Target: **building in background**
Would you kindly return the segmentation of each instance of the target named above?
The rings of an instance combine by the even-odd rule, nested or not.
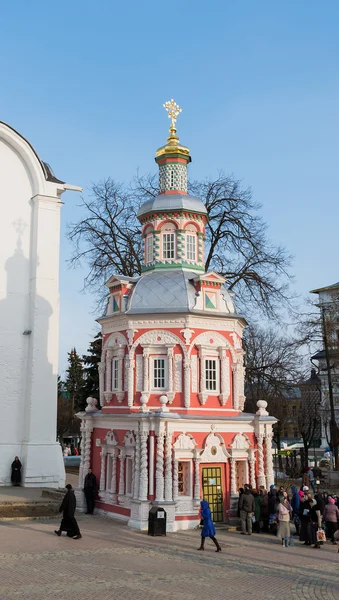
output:
[[[238,488],[246,483],[268,486],[274,481],[272,458],[272,426],[276,420],[266,412],[266,402],[259,400],[256,414],[244,413],[244,376],[242,334],[247,321],[237,312],[233,297],[225,286],[225,279],[215,272],[204,272],[204,246],[207,211],[200,199],[190,196],[187,191],[187,166],[191,160],[189,150],[178,141],[175,126],[179,108],[172,100],[168,105],[172,121],[167,143],[156,151],[156,161],[159,167],[159,195],[141,206],[138,214],[144,241],[143,269],[140,277],[112,276],[107,283],[110,297],[106,314],[98,320],[102,327],[103,353],[99,366],[101,411],[90,403],[86,412],[80,413],[82,438],[82,457],[79,490],[90,465],[100,483],[98,509],[129,522],[130,527],[146,529],[151,505],[161,505],[167,510],[167,527],[169,531],[197,526],[200,498],[208,499],[216,522],[228,520],[234,513]]]

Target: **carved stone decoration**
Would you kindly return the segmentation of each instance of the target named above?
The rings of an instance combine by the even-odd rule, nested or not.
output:
[[[197,369],[197,362],[198,358],[197,355],[192,355],[191,360],[191,366],[192,388],[192,392],[196,393],[198,392],[198,388]]]
[[[133,344],[134,334],[139,332],[138,331],[137,329],[127,329],[126,332],[128,343],[129,347],[130,346]]]
[[[143,390],[143,355],[136,355],[136,391],[138,392],[142,392]]]
[[[210,433],[207,437],[204,444],[204,448],[202,453],[200,457],[201,462],[226,462],[230,456],[226,449],[225,444],[223,438],[219,435],[214,433]]]
[[[179,499],[178,486],[178,459],[176,459],[174,454],[173,461],[173,500],[176,501]]]
[[[200,478],[200,464],[201,460],[199,456],[194,459],[194,500],[200,500],[201,493]]]
[[[128,381],[129,363],[129,357],[127,356],[125,356],[124,363],[124,380],[123,389],[126,393],[128,389]]]
[[[184,357],[188,356],[187,355],[186,347],[180,338],[176,335],[168,331],[162,330],[158,330],[154,329],[144,333],[133,343],[131,349],[133,352],[138,345],[158,345],[163,346],[168,344],[173,346],[174,345],[179,345],[182,349]]]
[[[257,403],[258,410],[256,411],[256,415],[261,416],[268,416],[269,414],[267,410],[266,411],[267,406],[267,402],[263,400],[259,400]]]
[[[177,392],[182,392],[182,355],[180,354],[175,354],[174,359],[175,363],[174,382],[174,391]]]
[[[198,335],[193,341],[190,346],[189,351],[190,356],[194,345],[198,346],[199,345],[208,347],[213,348],[222,347],[229,350],[231,354],[233,362],[236,358],[236,353],[232,345],[227,338],[220,333],[215,331],[207,331]]]
[[[135,432],[135,446],[134,469],[134,480],[133,497],[138,500],[139,495],[139,491],[140,469],[140,439],[139,424],[136,431]]]
[[[255,450],[253,449],[249,449],[248,453],[249,459],[249,464],[250,482],[253,488],[257,487],[256,486],[255,467]]]
[[[233,340],[233,343],[234,347],[236,350],[241,348],[241,338],[234,332],[230,334],[230,336]]]
[[[185,408],[189,408],[190,406],[190,371],[191,363],[190,359],[186,358],[184,360],[184,404]]]
[[[113,449],[111,452],[112,462],[112,466],[111,483],[110,487],[113,494],[115,494],[117,490],[117,449]]]
[[[172,501],[173,495],[172,497],[173,492],[172,487],[172,434],[169,429],[167,424],[166,440],[165,445],[165,501]]]
[[[130,430],[125,434],[123,442],[125,447],[135,447],[135,437],[133,431]]]
[[[104,349],[110,349],[115,348],[119,346],[125,346],[127,345],[127,341],[125,336],[120,332],[115,332],[110,335],[104,346]]]
[[[231,494],[233,495],[237,494],[236,483],[236,460],[233,458],[231,458]]]
[[[156,501],[162,502],[164,499],[164,431],[162,426],[157,436],[156,459]]]
[[[86,400],[87,405],[85,409],[85,412],[88,413],[94,413],[98,411],[97,405],[98,401],[94,398],[92,397],[88,397]]]
[[[251,444],[249,439],[245,434],[239,433],[234,436],[232,443],[230,445],[231,448],[238,450],[247,450],[250,446]]]
[[[192,335],[196,332],[195,331],[190,329],[187,327],[179,332],[182,333],[185,340],[185,344],[188,346],[190,343]]]
[[[125,450],[121,448],[119,455],[120,470],[119,477],[119,496],[123,496],[125,492]]]
[[[87,473],[89,468],[90,468],[91,446],[91,442],[92,438],[91,434],[93,430],[93,426],[85,421],[84,439],[83,458],[83,481]]]
[[[109,431],[108,431],[105,437],[105,441],[106,445],[116,446],[118,442],[117,441],[116,437],[113,430]]]
[[[177,438],[173,446],[175,449],[186,450],[193,450],[197,445],[197,443],[192,435],[183,433],[181,433]]]
[[[264,462],[263,443],[264,435],[260,433],[257,437],[258,451],[258,485],[260,486],[264,486],[266,489],[266,480],[264,466]]]
[[[147,500],[148,490],[148,464],[147,449],[148,431],[141,431],[140,436],[141,457],[140,462],[140,472],[139,495],[139,499],[145,501]]]
[[[273,437],[272,433],[266,433],[265,437],[266,455],[266,475],[267,487],[274,483],[273,459],[272,456],[272,437]]]
[[[106,470],[106,453],[107,453],[105,448],[102,448],[100,455],[101,457],[101,461],[100,480],[100,492],[106,491],[105,490]]]

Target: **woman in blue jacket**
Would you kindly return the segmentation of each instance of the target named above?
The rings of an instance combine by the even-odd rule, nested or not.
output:
[[[216,552],[220,552],[221,548],[215,536],[215,527],[212,520],[211,511],[209,507],[209,503],[204,500],[200,502],[201,508],[201,516],[203,520],[203,527],[201,533],[201,544],[198,550],[204,550],[204,546],[206,537],[209,537],[213,541],[216,546]]]

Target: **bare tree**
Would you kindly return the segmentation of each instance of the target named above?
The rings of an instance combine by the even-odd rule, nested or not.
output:
[[[236,292],[240,309],[246,308],[246,313],[253,309],[271,317],[277,316],[279,309],[289,303],[288,286],[290,277],[288,271],[291,258],[282,247],[271,244],[267,237],[267,227],[259,213],[260,205],[253,201],[250,189],[243,190],[239,181],[221,172],[216,181],[192,182],[189,186],[189,192],[197,196],[205,203],[209,219],[206,231],[206,269],[214,269],[227,278],[227,287]],[[142,261],[142,242],[140,225],[136,217],[140,204],[158,194],[158,185],[156,176],[149,175],[142,177],[136,176],[130,185],[119,184],[110,178],[93,186],[91,200],[83,199],[81,206],[83,214],[78,222],[70,225],[68,235],[73,244],[74,251],[70,263],[74,268],[85,261],[89,270],[84,283],[85,288],[100,290],[103,283],[113,273],[131,276],[140,274]]]
[[[321,423],[320,414],[321,392],[320,381],[313,369],[311,377],[307,382],[300,384],[301,394],[301,400],[298,417],[298,425],[301,436],[303,440],[304,450],[302,457],[303,467],[308,468],[309,449],[315,444],[316,437],[321,437]]]

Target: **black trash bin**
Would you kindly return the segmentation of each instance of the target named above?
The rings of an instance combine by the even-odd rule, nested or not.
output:
[[[159,507],[152,507],[149,512],[148,525],[148,535],[155,536],[166,536],[166,519],[167,517],[166,512],[163,508]]]

